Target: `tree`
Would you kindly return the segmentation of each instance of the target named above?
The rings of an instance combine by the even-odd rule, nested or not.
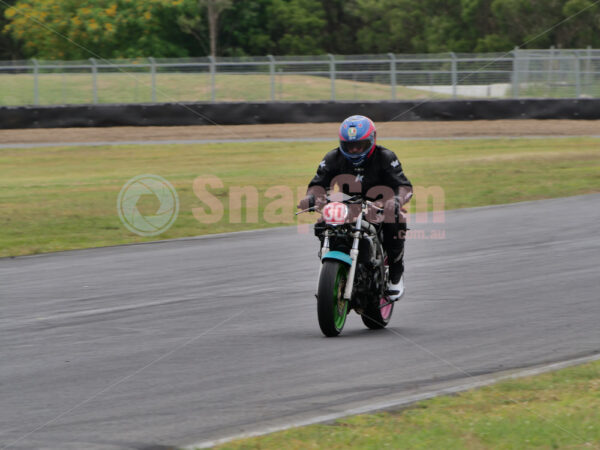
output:
[[[362,16],[357,13],[358,6],[356,0],[321,0],[321,4],[324,12],[324,16],[326,23],[324,29],[324,45],[325,49],[328,53],[341,54],[355,54],[360,52],[357,46],[358,38],[364,29],[370,30],[369,24],[364,22]]]
[[[233,7],[224,12],[218,41],[223,43],[223,53],[230,55],[302,54],[318,54],[327,51],[337,52],[329,41],[328,37],[341,30],[328,30],[323,6],[329,2],[316,0],[257,0],[250,2],[234,2]]]
[[[245,1],[235,2],[233,7],[223,12],[220,22],[219,39],[222,54],[230,56],[259,55],[265,55],[271,52],[273,47],[273,43],[268,27],[270,21],[269,10],[272,0],[256,0],[252,1]]]
[[[469,26],[463,21],[462,12],[462,6],[460,2],[449,2],[445,0],[425,0],[422,4],[423,9],[422,12],[426,18],[423,32],[426,45],[424,51],[433,53],[453,51],[456,52],[467,52],[472,51],[473,45],[468,35]]]
[[[164,57],[183,56],[188,54],[178,27],[173,27],[184,0],[146,0],[142,2],[130,0],[35,0],[18,0],[14,8],[8,8],[5,14],[10,23],[5,27],[13,38],[23,43],[23,51],[26,56],[33,56],[44,59],[85,59],[97,55],[104,58],[128,58],[146,56]]]
[[[198,0],[192,8],[187,8],[178,19],[178,24],[184,32],[192,35],[200,44],[204,54],[208,53],[215,58],[217,54],[219,27],[219,19],[222,13],[232,7],[232,0]],[[208,25],[209,48],[209,52],[206,51],[206,25]]]
[[[181,30],[185,33],[193,36],[196,41],[200,46],[201,51],[200,54],[205,55],[209,54],[210,45],[207,38],[208,34],[206,21],[199,3],[195,0],[185,3],[180,14],[177,19],[177,22]],[[198,51],[193,51],[192,55],[198,55]]]
[[[560,26],[557,32],[557,43],[563,47],[578,48],[582,48],[587,46],[600,47],[600,35],[598,31],[600,28],[600,4],[587,0],[567,0],[562,9],[562,14],[565,19],[569,18],[569,21],[565,23],[565,26]]]
[[[8,19],[5,17],[5,13],[8,8],[13,6],[16,2],[16,0],[3,0],[0,4],[0,59],[15,59],[20,56],[20,52],[18,44],[7,31],[5,28],[8,23]]]
[[[491,5],[493,0],[461,0],[461,16],[463,32],[469,43],[468,47],[468,51],[481,52],[504,52],[512,49],[511,44],[505,37],[498,34],[499,29],[498,24],[491,12]]]
[[[0,59],[33,56],[40,58],[85,59],[96,54],[106,58],[147,56],[164,57],[207,55],[320,54],[324,52],[342,54],[382,53],[486,52],[509,51],[516,46],[535,48],[600,46],[600,5],[591,0],[243,0],[0,0]]]
[[[491,5],[491,11],[495,21],[498,25],[499,35],[503,37],[511,47],[524,46],[533,48],[548,47],[556,43],[556,29],[552,27],[561,20],[562,3],[566,0],[494,0]]]
[[[209,27],[210,39],[210,52],[211,56],[215,57],[217,53],[217,44],[218,22],[219,17],[222,12],[230,7],[231,7],[231,0],[199,0],[200,4],[206,7]]]
[[[423,32],[425,25],[426,17],[420,4],[412,0],[357,0],[353,13],[358,22],[350,32],[350,38],[355,37],[357,53],[411,53],[417,51],[423,51],[426,44],[423,38]]]
[[[269,21],[267,25],[272,42],[270,53],[279,54],[318,54],[324,52],[324,39],[325,15],[321,3],[317,0],[274,0],[268,9]]]

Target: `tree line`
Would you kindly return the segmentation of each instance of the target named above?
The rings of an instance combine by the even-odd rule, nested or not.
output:
[[[600,47],[600,3],[591,0],[205,0],[0,0],[0,59],[38,58],[43,59],[87,59],[94,56],[106,58],[224,56],[264,55],[362,54],[369,53],[506,52],[519,45],[525,48],[571,48]]]

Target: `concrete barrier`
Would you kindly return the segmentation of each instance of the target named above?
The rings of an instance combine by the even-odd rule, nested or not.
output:
[[[437,120],[444,121],[515,119],[582,119],[593,120],[600,119],[600,99],[518,99],[512,100],[470,100],[412,101],[344,102],[315,102],[207,103],[124,104],[79,105],[12,107],[0,107],[0,129],[23,128],[104,127],[115,126],[172,126],[179,125],[305,123],[338,122],[352,114],[364,114],[376,121],[404,121]]]

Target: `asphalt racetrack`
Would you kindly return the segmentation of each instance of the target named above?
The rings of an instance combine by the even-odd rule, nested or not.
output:
[[[388,330],[368,331],[353,312],[340,338],[323,338],[317,325],[315,294],[318,270],[317,241],[311,234],[300,234],[295,227],[164,242],[86,250],[0,260],[0,448],[105,449],[157,449],[190,444],[307,419],[431,388],[440,383],[463,383],[473,376],[598,353],[600,349],[600,238],[600,194],[446,212],[445,223],[411,224],[413,229],[423,228],[425,235],[407,242],[406,298],[397,305]],[[427,239],[434,230],[444,231],[443,239]]]

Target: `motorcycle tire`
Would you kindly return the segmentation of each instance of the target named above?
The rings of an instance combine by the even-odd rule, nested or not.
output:
[[[389,303],[385,297],[381,297],[379,304],[370,304],[361,315],[364,325],[373,330],[385,328],[391,319],[394,306],[394,303]]]
[[[345,324],[349,307],[348,301],[344,300],[343,296],[348,274],[348,266],[341,262],[332,260],[328,260],[323,263],[320,275],[317,296],[317,307],[319,326],[324,335],[328,337],[333,337],[339,335]]]

